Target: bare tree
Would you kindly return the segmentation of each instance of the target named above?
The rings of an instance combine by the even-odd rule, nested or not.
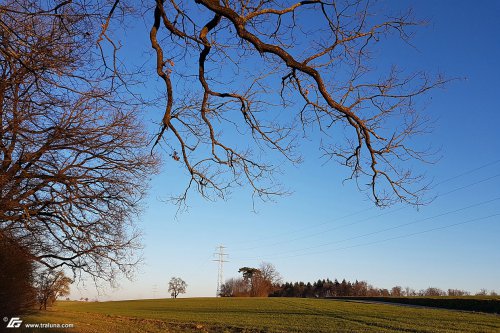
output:
[[[108,80],[108,69],[93,67],[95,34],[90,8],[80,11],[81,2],[71,6],[69,1],[52,3],[26,0],[22,1],[7,1],[0,8],[0,236],[16,241],[32,259],[51,269],[68,267],[79,273],[87,273],[93,278],[114,281],[118,272],[128,274],[138,260],[134,250],[139,247],[139,234],[132,223],[140,211],[139,203],[145,192],[150,174],[156,172],[157,160],[146,151],[147,137],[139,121],[137,108],[120,97],[121,87],[118,81]]]
[[[332,159],[350,169],[347,179],[355,179],[360,189],[365,190],[378,206],[400,201],[419,205],[426,185],[421,176],[411,171],[411,161],[427,161],[429,151],[416,149],[414,137],[427,131],[426,120],[418,111],[418,96],[445,82],[441,77],[431,77],[424,72],[407,72],[394,66],[385,70],[376,68],[378,42],[394,36],[410,44],[414,27],[419,23],[408,13],[392,15],[366,0],[323,1],[311,0],[298,2],[251,0],[201,0],[191,1],[169,0],[152,0],[136,11],[151,15],[150,44],[155,55],[156,73],[164,86],[164,111],[156,142],[171,150],[171,157],[187,168],[189,180],[186,191],[176,198],[178,203],[183,203],[190,189],[194,188],[207,197],[225,197],[232,186],[249,185],[257,197],[266,198],[287,192],[273,177],[279,169],[280,162],[272,162],[264,156],[270,151],[293,163],[301,161],[299,146],[303,137],[315,139],[326,160]],[[4,39],[3,56],[17,58],[30,73],[49,73],[51,85],[62,83],[55,76],[66,77],[67,73],[21,58],[29,49],[16,53],[12,36],[22,35],[27,21],[51,22],[54,54],[63,57],[93,52],[88,46],[98,44],[100,53],[91,58],[79,57],[72,67],[84,66],[91,73],[103,73],[100,88],[127,88],[131,81],[121,66],[130,59],[120,55],[120,40],[113,32],[117,23],[126,26],[131,4],[123,1],[50,1],[42,8],[38,1],[9,2],[2,6],[2,30],[11,36]],[[60,39],[57,34],[77,31],[68,39]],[[70,75],[72,80],[63,80],[65,86],[78,76]],[[105,94],[101,100],[110,100]]]
[[[423,291],[423,295],[421,296],[446,296],[446,292],[436,287],[430,287]]]
[[[69,277],[65,276],[64,272],[61,270],[56,270],[44,269],[38,273],[35,279],[35,286],[37,293],[37,298],[39,305],[40,310],[43,309],[47,310],[47,306],[52,306],[58,297],[63,297],[69,295],[70,291],[70,285],[72,281]]]
[[[172,277],[168,284],[169,285],[168,290],[171,294],[172,298],[177,298],[178,294],[186,293],[187,283],[183,280],[180,278],[176,277]]]
[[[477,296],[484,296],[488,295],[488,293],[487,289],[483,288],[478,292],[474,294]]]
[[[464,290],[456,289],[448,289],[447,294],[447,296],[466,296],[470,295],[470,292]]]
[[[278,287],[281,282],[281,277],[274,266],[270,263],[262,262],[259,268],[243,267],[237,271],[242,274],[243,280],[234,279],[226,281],[226,289],[231,289],[234,297],[237,292],[239,296],[266,297]],[[237,286],[241,286],[241,282],[245,282],[243,284],[244,288],[237,288]],[[225,291],[226,294],[228,290]]]
[[[408,286],[405,287],[404,296],[410,297],[411,296],[416,296],[417,294],[417,292],[413,289]]]
[[[391,289],[390,294],[392,296],[399,297],[403,296],[403,290],[401,286],[395,286]]]
[[[273,264],[267,262],[263,262],[259,265],[259,269],[261,273],[263,279],[267,280],[268,282],[269,280],[272,285],[277,285],[281,283],[282,283],[282,279],[281,275]]]
[[[174,151],[172,157],[185,163],[190,176],[189,187],[194,186],[204,195],[224,197],[228,189],[235,185],[248,184],[258,196],[266,198],[284,192],[271,178],[278,166],[265,161],[262,155],[270,150],[295,163],[301,159],[296,148],[302,138],[310,135],[317,140],[325,158],[333,159],[350,169],[350,179],[356,179],[359,187],[367,191],[376,204],[381,206],[400,201],[418,205],[426,186],[421,176],[412,173],[405,161],[428,160],[428,150],[420,151],[411,144],[415,136],[426,132],[426,121],[417,110],[416,97],[445,82],[441,77],[430,78],[425,72],[408,73],[394,66],[385,73],[374,71],[377,58],[372,55],[379,41],[394,34],[405,42],[411,42],[412,28],[418,24],[408,12],[402,15],[370,15],[377,8],[364,0],[331,1],[315,0],[298,2],[251,0],[222,0],[170,1],[156,0],[149,40],[156,54],[156,72],[165,85],[166,104],[157,143],[163,142]],[[181,202],[186,199],[187,192],[177,198]]]
[[[247,282],[242,278],[231,278],[221,285],[221,291],[219,296],[224,297],[248,297],[250,294],[249,286]]]

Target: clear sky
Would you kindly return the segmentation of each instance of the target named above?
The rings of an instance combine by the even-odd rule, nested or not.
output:
[[[294,191],[292,195],[280,198],[275,202],[257,203],[256,212],[252,211],[251,194],[248,189],[236,190],[228,201],[209,202],[193,194],[188,202],[189,210],[176,216],[177,207],[161,200],[184,186],[182,173],[170,162],[165,163],[162,173],[154,178],[146,210],[138,223],[144,233],[144,261],[133,281],[121,280],[119,288],[98,297],[102,300],[167,297],[167,282],[173,276],[181,277],[189,284],[184,297],[215,296],[218,264],[213,261],[216,245],[224,244],[229,262],[224,265],[224,278],[236,277],[239,266],[257,266],[262,260],[273,263],[286,281],[313,281],[321,278],[363,280],[380,288],[390,288],[395,285],[409,286],[417,290],[429,287],[466,289],[474,293],[481,288],[500,292],[500,109],[500,36],[499,31],[500,1],[393,1],[384,3],[388,6],[413,7],[416,17],[426,19],[430,24],[419,29],[413,41],[414,47],[389,48],[383,51],[384,61],[394,61],[403,66],[424,69],[432,73],[441,72],[450,77],[464,78],[434,91],[426,109],[435,121],[434,130],[426,139],[441,149],[442,159],[436,164],[426,166],[425,171],[430,179],[434,179],[436,200],[420,210],[400,204],[387,209],[378,209],[359,192],[353,182],[341,183],[346,171],[332,163],[323,165],[316,146],[308,143],[303,146],[304,163],[298,166],[285,166],[281,181]],[[146,27],[139,25],[130,36],[136,49],[149,50]],[[96,297],[91,285],[74,287],[71,298]],[[147,117],[157,120],[161,111],[160,105],[157,110],[150,110]]]

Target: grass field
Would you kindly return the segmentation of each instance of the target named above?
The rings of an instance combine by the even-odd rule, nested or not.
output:
[[[125,301],[93,303],[71,302],[60,302],[48,312],[40,312],[24,318],[24,323],[39,323],[74,324],[75,328],[63,329],[24,329],[15,331],[34,332],[152,332],[315,332],[471,332],[500,332],[500,315],[473,313],[439,309],[414,308],[402,306],[381,304],[367,304],[334,300],[284,298],[192,298],[190,299],[169,299]]]

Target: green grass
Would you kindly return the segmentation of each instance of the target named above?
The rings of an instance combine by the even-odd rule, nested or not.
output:
[[[74,323],[76,328],[61,330],[39,330],[39,332],[167,332],[331,332],[495,332],[500,332],[500,315],[474,313],[437,309],[414,308],[393,305],[356,303],[334,300],[283,298],[192,298],[184,299],[142,300],[93,303],[69,302],[60,302],[50,312],[40,312],[23,319],[28,322]],[[28,332],[38,332],[33,329]]]

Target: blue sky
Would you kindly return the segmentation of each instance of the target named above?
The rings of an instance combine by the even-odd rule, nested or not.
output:
[[[265,203],[258,202],[254,213],[249,189],[237,189],[227,201],[209,202],[194,194],[190,197],[188,211],[176,215],[178,208],[161,200],[185,186],[183,172],[167,160],[161,174],[154,178],[144,214],[138,223],[144,233],[144,261],[133,281],[121,280],[119,288],[98,297],[102,300],[167,297],[167,283],[171,276],[179,276],[189,284],[185,297],[214,296],[216,291],[217,267],[213,254],[217,245],[224,244],[229,257],[224,267],[225,278],[237,276],[238,267],[256,266],[264,260],[273,263],[286,281],[313,281],[323,277],[365,280],[378,287],[389,288],[395,285],[409,286],[418,290],[429,287],[465,289],[474,292],[482,288],[500,291],[500,142],[498,138],[500,117],[498,99],[500,95],[500,37],[498,26],[500,3],[496,1],[485,1],[475,4],[468,1],[395,1],[382,3],[390,7],[412,7],[416,16],[430,22],[419,29],[413,41],[414,48],[400,45],[386,47],[379,56],[386,62],[395,62],[407,68],[418,68],[460,79],[432,92],[424,110],[435,120],[434,131],[425,138],[438,148],[442,157],[437,164],[424,166],[424,170],[435,185],[432,195],[438,196],[431,204],[418,209],[399,204],[385,209],[376,209],[363,193],[358,192],[354,182],[341,183],[348,171],[332,163],[323,165],[316,144],[307,142],[302,148],[304,162],[298,166],[284,165],[284,174],[279,178],[294,194]],[[135,48],[149,51],[147,34],[140,24],[131,37]],[[96,297],[91,285],[73,289],[71,298]],[[149,110],[146,118],[157,119],[162,110],[160,105],[158,110]]]

